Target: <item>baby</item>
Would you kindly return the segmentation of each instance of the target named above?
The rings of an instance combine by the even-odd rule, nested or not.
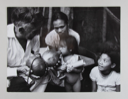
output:
[[[60,53],[61,55],[60,51],[51,50],[47,50],[47,52],[46,50],[42,56],[42,58],[48,67],[59,66],[58,62],[59,63],[60,63],[59,59],[60,61]]]
[[[26,64],[30,69],[31,74],[34,74],[36,76],[40,76],[40,77],[44,75],[46,70],[46,65],[42,58],[41,59],[40,55],[36,55],[31,57],[27,60]]]
[[[71,64],[68,64],[68,62],[64,62],[64,60],[62,56],[62,53],[59,51],[51,50],[49,50],[45,52],[44,53],[42,56],[42,58],[45,62],[49,70],[49,73],[52,78],[52,81],[56,84],[60,86],[64,87],[64,79],[66,76],[66,74],[64,73],[72,71],[72,69],[83,66],[83,64],[84,64],[86,63],[82,60],[76,61],[77,60],[73,58],[68,61],[75,61]]]
[[[60,53],[61,55],[60,51],[50,50],[48,50],[44,52],[42,56],[41,56],[45,63],[47,67],[48,72],[51,77],[52,81],[50,81],[57,85],[60,85],[62,81],[57,77],[58,74],[57,69],[61,64]]]
[[[26,71],[26,74],[22,73],[18,72],[20,73],[18,73],[20,77],[23,77],[28,84],[32,82],[34,78],[35,79],[38,79],[44,75],[46,71],[46,65],[42,58],[41,59],[40,55],[36,55],[32,56],[27,60],[26,65],[27,66],[30,68],[29,71]]]

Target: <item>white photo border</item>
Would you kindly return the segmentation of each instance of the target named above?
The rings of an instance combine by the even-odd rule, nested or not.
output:
[[[0,47],[1,45],[0,52],[0,64],[1,62],[0,76],[1,80],[0,85],[0,98],[9,99],[37,99],[35,98],[41,99],[39,98],[48,99],[65,99],[69,98],[76,99],[116,99],[127,99],[128,97],[128,81],[127,77],[128,71],[127,73],[128,65],[127,67],[128,62],[126,54],[127,55],[128,55],[127,52],[128,51],[127,36],[128,29],[127,28],[128,16],[127,9],[128,11],[127,0],[62,0],[38,0],[7,0],[1,0],[0,3],[0,23],[1,21],[0,28]],[[121,9],[121,23],[120,27],[121,41],[121,92],[111,93],[94,93],[90,92],[72,93],[30,93],[8,93],[6,90],[6,79],[7,71],[6,73],[7,59],[7,17],[7,7],[109,7],[120,7]]]

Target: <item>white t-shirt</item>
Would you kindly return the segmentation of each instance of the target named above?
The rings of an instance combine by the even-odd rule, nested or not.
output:
[[[55,30],[52,30],[51,32],[46,35],[45,42],[48,46],[56,47],[57,48],[59,44],[60,38],[58,34],[57,34]],[[69,35],[74,37],[74,39],[75,37],[78,44],[79,46],[80,41],[80,37],[78,33],[71,29],[69,29]]]
[[[98,66],[95,67],[91,70],[90,77],[92,81],[96,81],[97,85],[97,92],[112,92],[116,91],[116,85],[120,85],[120,74],[114,71],[112,71],[109,75],[105,76],[102,75],[98,68]]]
[[[17,75],[16,70],[18,69],[14,68],[9,68],[12,67],[23,65],[26,65],[26,62],[28,59],[32,54],[31,55],[31,50],[33,50],[35,52],[39,52],[40,44],[39,35],[35,36],[32,40],[28,40],[26,45],[26,49],[24,52],[24,50],[15,36],[14,29],[14,24],[9,24],[7,27],[7,35],[8,39],[6,40],[8,40],[7,44],[8,42],[7,53],[7,66],[8,64],[7,72],[7,76],[13,76]]]

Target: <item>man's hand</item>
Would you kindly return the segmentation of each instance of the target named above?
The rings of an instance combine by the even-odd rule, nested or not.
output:
[[[18,68],[17,69],[18,74],[22,73],[28,76],[29,74],[29,70],[31,69],[27,66],[22,66]],[[31,70],[31,72],[32,72],[32,71]]]

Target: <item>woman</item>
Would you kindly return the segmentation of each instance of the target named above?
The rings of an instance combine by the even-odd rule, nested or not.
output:
[[[52,22],[54,29],[49,33],[47,35],[45,39],[45,43],[50,47],[48,48],[56,48],[54,49],[58,48],[60,39],[61,39],[61,37],[68,35],[75,37],[77,41],[77,42],[79,46],[80,41],[80,37],[78,33],[68,27],[68,19],[67,15],[61,12],[56,12],[52,17]]]

